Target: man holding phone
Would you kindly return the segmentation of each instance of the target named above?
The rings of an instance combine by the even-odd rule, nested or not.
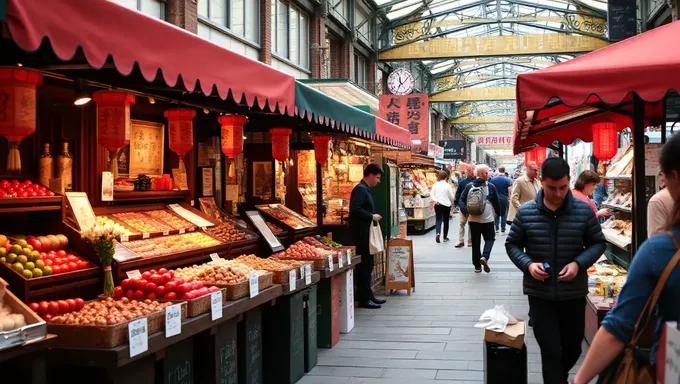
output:
[[[602,255],[607,245],[599,223],[592,209],[587,203],[573,197],[570,190],[569,164],[561,158],[553,157],[545,160],[541,168],[542,188],[533,200],[523,205],[518,209],[506,243],[506,249],[509,257],[518,268],[524,272],[523,291],[528,297],[535,336],[541,350],[543,379],[544,384],[567,384],[569,370],[574,366],[581,354],[581,345],[584,335],[584,325],[585,297],[588,292],[588,282],[587,269]]]

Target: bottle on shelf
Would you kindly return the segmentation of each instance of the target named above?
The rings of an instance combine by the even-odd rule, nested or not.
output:
[[[58,175],[62,180],[63,185],[65,190],[72,190],[72,175],[73,159],[71,154],[69,151],[69,145],[67,141],[64,141],[63,146],[62,152],[58,155]]]
[[[39,162],[39,183],[45,186],[49,186],[50,179],[54,178],[53,177],[54,158],[50,152],[50,143],[45,143],[43,152],[41,155]]]

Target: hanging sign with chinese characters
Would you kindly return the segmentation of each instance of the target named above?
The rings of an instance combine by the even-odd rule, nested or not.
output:
[[[429,135],[429,100],[427,94],[410,94],[401,96],[393,95],[381,95],[379,98],[379,116],[389,122],[409,130],[412,140],[420,140],[421,145],[426,145],[422,148],[427,148],[427,143]]]
[[[512,145],[512,136],[508,135],[509,136],[481,136],[477,137],[477,144],[482,146],[487,145],[508,145],[508,146]]]

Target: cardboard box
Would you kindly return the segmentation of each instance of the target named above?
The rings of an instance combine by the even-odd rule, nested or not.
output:
[[[350,269],[340,276],[340,305],[339,309],[340,315],[340,324],[339,331],[344,334],[349,333],[352,331],[355,325],[354,312],[354,290],[353,273],[354,269]]]
[[[484,341],[495,343],[518,349],[522,349],[524,344],[524,337],[526,333],[526,323],[523,321],[519,321],[513,325],[508,325],[503,333],[485,329],[483,337]]]

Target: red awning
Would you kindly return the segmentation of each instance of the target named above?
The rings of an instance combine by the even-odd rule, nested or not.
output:
[[[381,118],[377,117],[375,118],[376,130],[376,140],[383,142],[399,147],[410,148],[411,144],[411,137],[410,132],[406,129],[389,122]]]
[[[47,1],[25,0],[8,0],[8,17],[7,24],[13,40],[24,50],[36,52],[45,38],[49,39],[53,51],[61,60],[70,61],[76,53],[77,48],[81,47],[89,64],[96,69],[102,68],[110,55],[117,70],[124,76],[130,75],[136,63],[147,82],[155,81],[159,69],[166,84],[172,88],[178,83],[180,75],[186,91],[192,92],[200,84],[200,90],[206,95],[212,95],[214,86],[221,98],[225,99],[230,95],[238,102],[245,101],[249,107],[257,103],[259,108],[266,108],[293,115],[295,108],[295,81],[293,77],[264,64],[228,50],[185,30],[106,0],[51,0]]]
[[[546,146],[556,139],[567,145],[576,139],[591,140],[590,124],[601,121],[612,121],[624,124],[621,128],[631,125],[631,119],[621,114],[620,108],[629,112],[633,91],[644,100],[651,103],[659,101],[671,90],[680,90],[680,51],[668,48],[675,46],[680,32],[680,23],[674,22],[557,65],[533,72],[518,75],[516,88],[517,110],[515,133],[514,152],[519,152],[534,144]],[[647,107],[647,118],[651,120],[660,117],[662,109],[661,102]],[[569,122],[561,126],[548,129],[547,121]],[[590,106],[594,110],[585,112],[582,108]],[[612,113],[612,106],[620,109]],[[585,113],[585,120],[579,113]]]

